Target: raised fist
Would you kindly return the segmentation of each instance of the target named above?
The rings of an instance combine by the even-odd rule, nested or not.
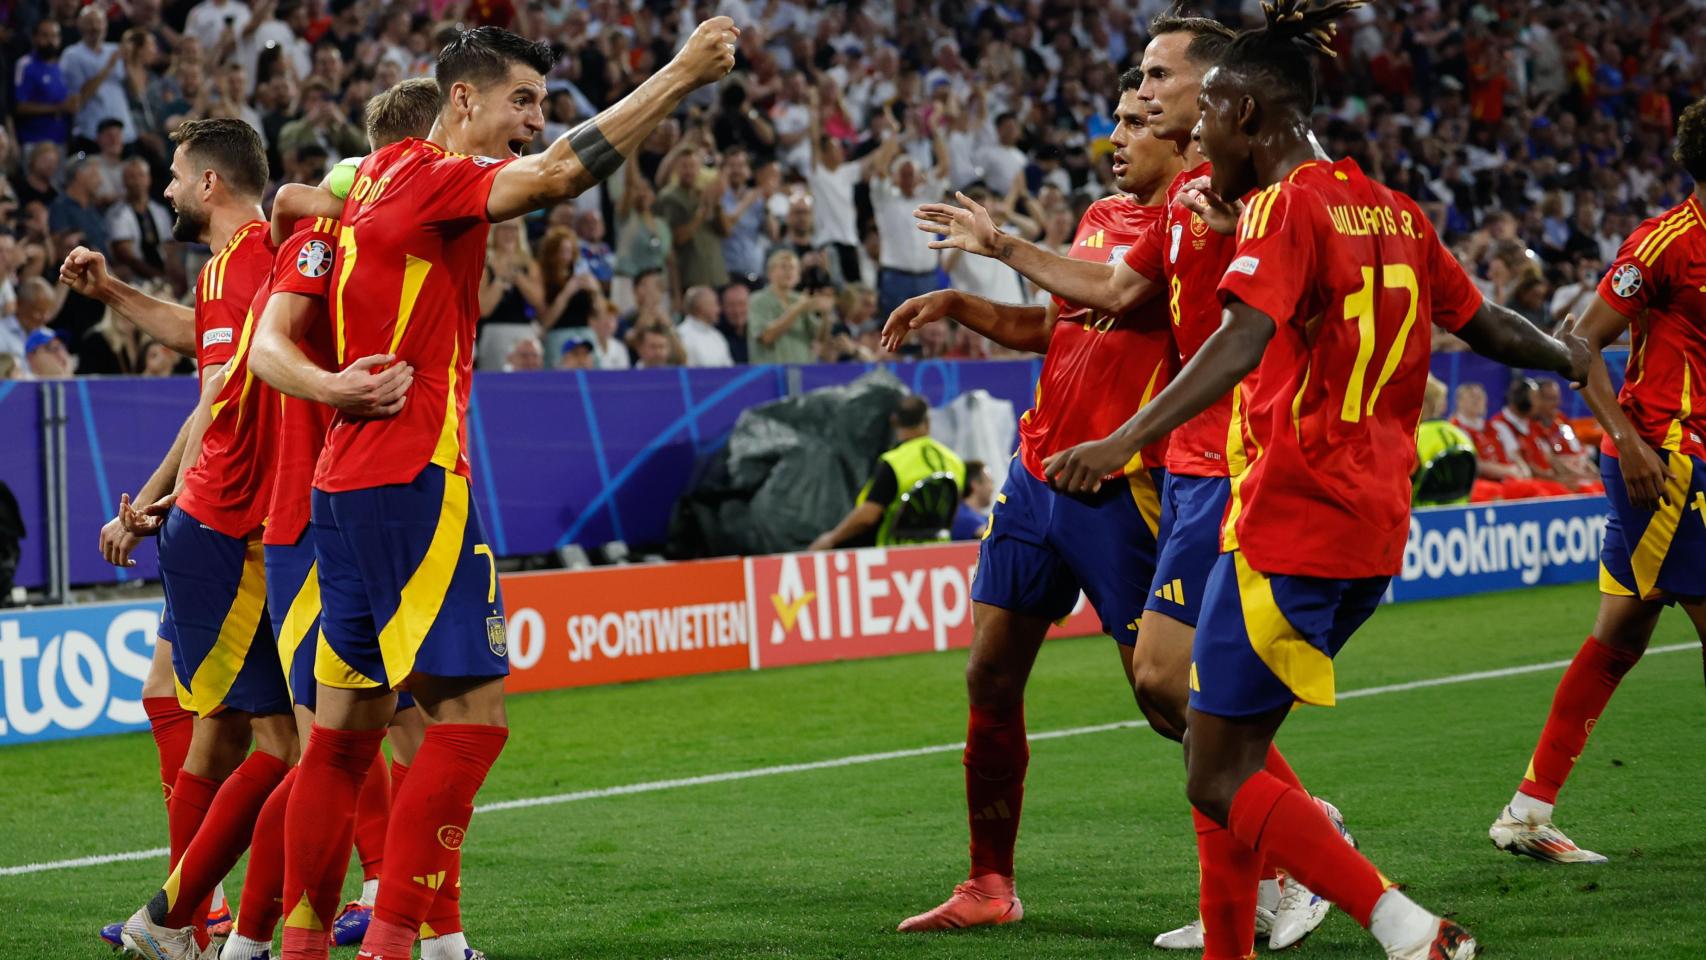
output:
[[[737,40],[740,33],[731,18],[718,16],[710,19],[699,25],[675,59],[688,73],[698,86],[714,82],[727,75],[734,66]]]

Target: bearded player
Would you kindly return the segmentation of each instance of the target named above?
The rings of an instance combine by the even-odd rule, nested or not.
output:
[[[1706,376],[1706,173],[1706,99],[1685,108],[1678,122],[1675,156],[1695,182],[1694,192],[1671,210],[1642,224],[1626,239],[1578,326],[1593,356],[1583,396],[1605,430],[1600,469],[1612,510],[1601,553],[1600,604],[1593,630],[1559,683],[1541,738],[1517,792],[1488,832],[1498,848],[1554,863],[1598,863],[1606,857],[1578,847],[1552,823],[1554,801],[1621,680],[1645,652],[1664,606],[1679,604],[1706,643],[1706,458],[1706,416],[1699,398]],[[1620,394],[1613,394],[1601,350],[1620,340],[1626,329],[1632,330],[1629,368]]]
[[[1177,368],[1177,356],[1165,310],[1159,303],[1107,315],[1055,298],[1047,307],[997,303],[947,289],[909,300],[891,314],[882,333],[885,349],[898,350],[911,330],[948,317],[1007,347],[1046,355],[1034,407],[1021,419],[1019,454],[983,536],[973,597],[974,637],[966,672],[970,709],[964,763],[971,850],[971,874],[944,904],[900,923],[900,931],[920,931],[1015,922],[1024,914],[1014,887],[1014,856],[1028,755],[1023,714],[1023,688],[1051,623],[1071,613],[1081,592],[1087,594],[1106,632],[1114,638],[1129,682],[1144,597],[1153,578],[1162,522],[1159,494],[1165,441],[1157,442],[1114,471],[1117,480],[1097,494],[1077,497],[1058,494],[1041,480],[1043,458],[1077,442],[1102,436],[1157,394]],[[1136,70],[1123,75],[1113,135],[1112,173],[1122,194],[1099,199],[1085,211],[1070,250],[1073,258],[1100,263],[1117,262],[1150,222],[1160,220],[1166,186],[1183,166],[1174,149],[1145,130]]]
[[[323,957],[350,847],[350,813],[395,707],[397,687],[412,691],[429,722],[414,768],[395,799],[385,846],[387,874],[427,881],[382,883],[360,956],[374,960],[405,960],[466,834],[474,797],[507,737],[503,701],[507,648],[494,559],[470,502],[465,427],[478,309],[476,295],[488,225],[558,203],[607,178],[687,94],[731,69],[737,32],[726,17],[700,25],[676,58],[619,103],[526,159],[515,156],[543,127],[544,78],[556,58],[549,47],[491,27],[459,33],[440,53],[435,73],[444,103],[432,140],[407,139],[365,158],[342,211],[330,307],[338,365],[365,354],[386,353],[414,368],[414,380],[402,412],[382,421],[335,416],[317,468],[311,518],[322,605],[315,726],[286,811],[285,958]]]
[[[1275,733],[1297,702],[1331,706],[1336,696],[1331,659],[1374,610],[1400,565],[1408,529],[1414,446],[1430,352],[1429,323],[1456,333],[1478,352],[1505,363],[1552,370],[1579,381],[1587,369],[1586,345],[1576,338],[1574,352],[1509,311],[1486,302],[1439,240],[1415,202],[1369,180],[1351,159],[1331,163],[1306,133],[1315,98],[1314,54],[1331,52],[1332,22],[1361,0],[1313,6],[1306,0],[1266,6],[1267,26],[1241,33],[1201,85],[1201,140],[1219,197],[1250,197],[1239,224],[1237,253],[1220,284],[1224,321],[1165,392],[1106,441],[1073,448],[1049,460],[1046,472],[1064,490],[1094,489],[1118,452],[1140,449],[1237,387],[1242,393],[1249,466],[1234,481],[1220,555],[1211,574],[1192,654],[1187,786],[1198,837],[1206,960],[1243,960],[1253,950],[1252,910],[1264,856],[1345,910],[1372,933],[1393,960],[1468,960],[1477,944],[1463,928],[1414,904],[1346,841],[1339,828],[1305,792],[1264,769]]]
[[[1200,116],[1197,98],[1203,74],[1220,58],[1235,32],[1210,19],[1164,16],[1153,21],[1136,95],[1147,110],[1145,125],[1156,137],[1169,143],[1188,168],[1171,182],[1165,217],[1152,221],[1122,258],[1108,262],[1061,257],[1023,240],[998,235],[978,206],[927,205],[919,210],[922,230],[948,233],[944,244],[1000,258],[1060,298],[1117,316],[1165,290],[1180,360],[1187,363],[1221,323],[1221,308],[1215,290],[1233,255],[1234,239],[1215,232],[1186,206],[1186,184],[1210,171],[1191,136]],[[1144,587],[1141,639],[1133,654],[1132,671],[1140,705],[1155,731],[1177,741],[1184,733],[1188,703],[1190,651],[1206,582],[1219,554],[1219,529],[1229,501],[1232,476],[1244,469],[1245,454],[1235,397],[1230,391],[1170,435],[1162,497],[1163,537],[1153,582]],[[1300,941],[1323,922],[1330,905],[1296,880],[1282,880],[1279,870],[1265,866],[1255,915],[1258,930],[1269,934],[1269,948],[1282,949]],[[1200,920],[1157,936],[1156,947],[1199,951],[1203,944]],[[1268,757],[1268,771],[1290,783],[1299,783],[1277,748]],[[1335,821],[1339,812],[1323,801]]]
[[[166,603],[160,637],[169,643],[179,705],[195,715],[190,740],[167,802],[172,874],[176,878],[192,841],[207,827],[208,838],[189,867],[222,856],[229,837],[240,832],[252,794],[273,784],[295,758],[294,737],[280,738],[288,729],[288,705],[276,667],[250,651],[271,651],[258,551],[259,520],[252,508],[268,431],[230,423],[253,409],[226,408],[217,399],[242,384],[228,364],[237,356],[246,312],[272,257],[258,207],[266,172],[265,151],[253,130],[238,120],[212,119],[187,123],[178,130],[166,197],[176,211],[175,238],[210,244],[216,251],[199,275],[191,337],[182,337],[181,309],[163,305],[108,276],[103,256],[81,247],[71,251],[61,272],[64,283],[138,320],[145,329],[179,333],[166,342],[195,351],[203,380],[201,399],[174,447],[144,495],[161,494],[138,513],[124,499],[120,509],[127,538],[157,534]],[[151,914],[159,921],[170,911],[172,927],[143,927],[147,906],[126,924],[120,939],[151,957],[179,951],[178,943],[205,943],[207,903],[220,878],[215,876],[205,889]],[[251,738],[258,749],[246,759]]]

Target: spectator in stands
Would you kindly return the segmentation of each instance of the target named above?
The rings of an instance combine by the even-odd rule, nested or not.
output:
[[[815,221],[813,245],[829,248],[836,259],[840,275],[846,283],[861,280],[857,251],[859,240],[855,189],[866,177],[869,167],[867,162],[847,162],[842,141],[824,134],[821,95],[815,86],[808,95],[811,124],[808,135],[810,165],[806,173]]]
[[[29,335],[47,324],[57,308],[52,285],[38,275],[14,284],[17,269],[21,262],[16,238],[8,233],[0,235],[0,267],[5,269],[5,284],[0,289],[0,346],[0,354],[14,357],[20,370],[24,368],[25,345]]]
[[[578,211],[574,217],[574,230],[579,242],[578,257],[585,270],[599,282],[601,290],[607,290],[614,276],[614,255],[611,247],[606,241],[605,223],[602,213],[595,207]]]
[[[906,300],[938,289],[938,253],[928,247],[926,236],[918,231],[912,212],[919,204],[939,199],[942,192],[941,180],[923,178],[913,157],[900,152],[902,137],[897,136],[885,142],[873,155],[871,199],[881,245],[881,256],[878,280],[879,313],[885,317]],[[937,169],[944,170],[948,167],[945,138],[938,133],[936,141],[939,159]]]
[[[662,274],[652,273],[637,277],[634,287],[634,309],[621,318],[620,330],[627,332],[643,327],[671,327],[671,322],[669,306]]]
[[[163,204],[150,197],[151,173],[146,161],[140,157],[133,157],[123,164],[123,199],[106,210],[106,222],[114,271],[131,284],[166,277],[169,249],[177,246],[171,240],[171,216]]]
[[[674,243],[668,222],[656,214],[656,194],[647,178],[641,174],[639,162],[625,163],[625,188],[617,207],[617,254],[614,266],[615,274],[631,279],[648,273],[669,271],[672,267]]]
[[[574,370],[597,370],[592,339],[584,337],[574,337],[564,342],[561,356],[557,365],[557,369]]]
[[[544,306],[544,286],[539,266],[531,254],[523,228],[517,219],[493,224],[488,235],[486,265],[478,295],[482,327],[491,324],[528,324],[541,314]]]
[[[1559,272],[1570,281],[1559,286],[1552,295],[1548,308],[1553,327],[1561,326],[1569,316],[1581,317],[1597,296],[1597,287],[1603,273],[1603,264],[1597,256],[1583,256],[1562,265]]]
[[[638,357],[637,369],[654,369],[680,365],[672,356],[676,346],[668,330],[655,327],[647,327],[636,332],[636,353]]]
[[[62,150],[57,143],[43,140],[30,144],[26,152],[26,163],[23,175],[14,183],[15,193],[21,209],[26,209],[30,203],[40,203],[44,210],[50,207],[60,194],[56,182],[62,157]]]
[[[81,101],[68,87],[61,62],[61,29],[58,21],[44,17],[34,28],[32,51],[17,61],[14,72],[14,106],[17,138],[21,147],[43,142],[57,146],[66,142],[70,128],[70,117],[76,114]]]
[[[901,398],[889,420],[898,443],[881,456],[852,508],[836,526],[815,538],[808,548],[815,551],[840,547],[887,546],[898,542],[891,530],[903,504],[902,495],[913,492],[920,483],[942,472],[952,476],[956,490],[941,518],[944,530],[950,527],[966,484],[966,466],[952,450],[930,436],[929,406],[921,397],[910,395]]]
[[[982,461],[972,460],[965,463],[966,478],[964,488],[964,495],[951,527],[951,539],[958,541],[978,540],[988,527],[990,512],[996,493],[993,481]]]
[[[121,67],[123,51],[119,44],[106,41],[107,19],[103,5],[84,6],[76,19],[81,40],[65,50],[61,58],[66,87],[77,96],[80,104],[73,123],[72,135],[81,150],[94,145],[102,120],[118,120],[122,125],[123,143],[135,142],[137,135],[130,113]]]
[[[538,371],[544,369],[543,352],[538,337],[528,336],[515,341],[506,355],[502,370],[508,372]]]
[[[1515,496],[1552,496],[1568,494],[1569,490],[1560,481],[1549,450],[1533,420],[1538,382],[1526,377],[1519,377],[1511,383],[1507,393],[1505,406],[1486,421],[1498,442],[1500,462],[1524,467],[1520,479],[1527,482],[1514,490]],[[1507,499],[1513,493],[1507,480]]]
[[[1551,330],[1554,326],[1547,307],[1551,288],[1544,277],[1536,271],[1519,280],[1513,290],[1506,306],[1542,330]]]
[[[720,307],[717,328],[727,343],[731,357],[736,364],[747,364],[749,357],[747,331],[750,291],[744,284],[731,284],[722,291],[719,298]]]
[[[165,377],[193,373],[192,369],[184,369],[190,362],[162,343],[150,340],[145,348],[143,376],[154,377]]]
[[[25,356],[31,376],[36,379],[49,379],[69,377],[75,370],[75,364],[58,333],[50,329],[38,329],[28,337],[25,347]]]
[[[736,145],[724,151],[721,168],[723,183],[720,199],[720,211],[723,257],[731,279],[755,286],[763,269],[763,261],[772,230],[765,203],[766,196],[754,181],[746,150]]]
[[[79,344],[77,371],[79,375],[130,375],[142,373],[145,365],[146,339],[127,315],[109,308],[102,319],[83,336]]]
[[[824,316],[834,308],[833,294],[826,291],[809,296],[797,289],[801,278],[800,260],[791,250],[773,251],[767,262],[768,285],[751,297],[748,313],[747,333],[749,361],[756,364],[802,364],[815,362],[819,358],[818,350],[830,330]]]
[[[335,89],[320,72],[317,64],[317,72],[302,85],[302,116],[284,125],[279,134],[278,147],[282,155],[315,144],[324,149],[331,164],[345,157],[363,154],[368,150],[365,135],[347,119],[336,98]]]
[[[815,225],[813,199],[809,194],[799,193],[790,198],[781,230],[769,248],[772,251],[780,249],[790,250],[803,260],[819,251]],[[827,258],[833,263],[839,264],[840,258],[829,245],[821,249],[832,254]]]
[[[716,293],[710,288],[701,286],[688,289],[684,295],[684,316],[675,331],[685,353],[685,365],[692,367],[725,367],[734,364],[727,342],[717,328],[718,300]]]
[[[632,364],[630,354],[624,342],[617,336],[618,312],[613,304],[606,302],[593,315],[589,328],[592,338],[591,344],[596,368],[603,370],[627,370]]]
[[[108,118],[100,122],[96,137],[97,152],[87,159],[97,172],[98,182],[96,193],[96,204],[104,210],[124,196],[123,177],[123,126],[117,119]]]
[[[565,227],[551,227],[540,242],[539,271],[541,275],[543,310],[538,314],[537,325],[540,330],[583,328],[589,325],[593,313],[602,297],[601,286],[596,276],[583,267],[581,239]]]
[[[241,34],[251,23],[252,13],[248,5],[237,0],[204,0],[190,9],[185,21],[185,30],[188,35],[202,38],[204,42],[215,42],[228,30]]]
[[[1599,471],[1589,452],[1577,436],[1573,427],[1561,412],[1561,390],[1557,380],[1541,380],[1535,394],[1532,421],[1540,441],[1549,454],[1558,481],[1576,493],[1604,493],[1604,488],[1599,478]]]
[[[722,180],[711,160],[695,145],[697,141],[684,138],[685,148],[681,148],[667,164],[668,186],[657,196],[656,211],[670,226],[677,269],[676,291],[698,285],[721,287],[728,283],[728,275],[722,249],[720,200]]]
[[[312,51],[305,35],[309,25],[307,4],[298,0],[254,0],[252,17],[237,32],[236,57],[252,83],[249,92],[253,92],[263,79],[259,71],[263,54],[273,50],[295,77],[304,78],[310,74]]]
[[[54,201],[49,210],[49,228],[56,236],[73,231],[82,234],[82,244],[103,254],[111,254],[106,219],[99,208],[97,192],[100,184],[100,176],[92,160],[85,158],[75,160],[68,166],[64,190]]]

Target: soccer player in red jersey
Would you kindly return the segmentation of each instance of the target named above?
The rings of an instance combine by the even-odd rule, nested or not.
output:
[[[1306,133],[1314,101],[1313,54],[1329,51],[1333,20],[1359,2],[1269,4],[1266,27],[1241,33],[1202,84],[1201,140],[1219,196],[1250,196],[1239,223],[1237,252],[1220,284],[1224,321],[1167,389],[1104,444],[1085,444],[1050,458],[1047,473],[1065,490],[1095,489],[1109,463],[1166,433],[1235,387],[1240,388],[1249,465],[1233,482],[1220,555],[1208,584],[1192,656],[1187,792],[1196,813],[1206,960],[1243,960],[1253,951],[1252,909],[1264,856],[1364,924],[1394,960],[1462,960],[1475,956],[1476,944],[1464,929],[1412,903],[1347,842],[1340,829],[1306,793],[1265,770],[1274,734],[1297,702],[1331,705],[1336,697],[1331,659],[1374,609],[1400,564],[1408,530],[1414,441],[1427,374],[1431,322],[1455,332],[1476,351],[1507,363],[1557,371],[1579,383],[1587,367],[1585,343],[1573,351],[1508,311],[1486,302],[1440,242],[1415,202],[1368,180],[1352,160],[1330,162]]]
[[[1014,922],[1024,913],[1014,889],[1014,856],[1028,756],[1022,694],[1050,623],[1069,614],[1084,591],[1116,644],[1129,682],[1144,597],[1153,576],[1162,528],[1161,467],[1167,444],[1159,441],[1114,472],[1123,480],[1088,498],[1059,495],[1041,480],[1043,459],[1068,445],[1104,435],[1160,391],[1178,366],[1165,305],[1155,301],[1119,315],[1103,314],[1057,298],[1043,306],[996,303],[948,289],[905,301],[886,321],[882,339],[887,350],[898,350],[911,330],[948,317],[1009,348],[1045,354],[1035,405],[1020,421],[1019,463],[1011,471],[983,536],[972,596],[975,631],[966,674],[970,711],[964,757],[966,798],[972,841],[970,875],[944,904],[900,923],[903,932]],[[1145,110],[1137,95],[1140,72],[1123,75],[1113,135],[1112,173],[1122,193],[1100,199],[1088,207],[1079,224],[1069,256],[1098,263],[1116,263],[1150,223],[1161,219],[1166,186],[1183,165],[1171,145],[1152,136],[1143,126]]]
[[[503,701],[508,647],[494,560],[470,501],[465,426],[478,309],[476,297],[488,225],[559,202],[608,177],[690,91],[724,76],[733,64],[737,31],[726,17],[702,23],[674,59],[627,98],[535,154],[519,159],[515,153],[543,129],[544,77],[556,58],[550,48],[493,27],[460,33],[441,51],[435,73],[444,102],[433,140],[406,139],[365,158],[342,210],[330,308],[336,358],[341,366],[364,354],[388,353],[415,369],[404,410],[383,421],[334,416],[316,472],[311,519],[322,605],[315,725],[286,812],[284,957],[322,957],[351,843],[352,811],[402,686],[413,692],[430,722],[412,772],[396,797],[385,846],[386,872],[407,882],[382,883],[360,956],[374,960],[405,960],[465,837],[474,797],[507,737]]]
[[[1706,185],[1706,99],[1684,110],[1678,122],[1676,157],[1696,183],[1693,193],[1671,210],[1640,225],[1624,242],[1577,327],[1592,351],[1592,364],[1583,395],[1604,430],[1599,468],[1612,509],[1601,552],[1600,603],[1594,627],[1558,686],[1543,731],[1518,790],[1488,832],[1498,848],[1555,863],[1603,862],[1607,858],[1578,847],[1551,822],[1556,798],[1622,678],[1644,654],[1664,606],[1679,604],[1706,643],[1706,412],[1699,398],[1706,368]],[[1633,337],[1622,391],[1614,396],[1601,350],[1620,339],[1627,328]]]
[[[1186,205],[1186,185],[1210,170],[1191,137],[1199,117],[1197,99],[1203,74],[1219,59],[1234,31],[1211,19],[1161,16],[1151,26],[1153,38],[1144,53],[1137,97],[1147,108],[1146,125],[1153,135],[1172,144],[1187,168],[1169,186],[1167,215],[1151,223],[1121,259],[1105,263],[1062,257],[1022,240],[998,236],[978,206],[928,205],[920,209],[921,229],[947,232],[950,243],[972,252],[998,257],[1036,283],[1065,300],[1117,316],[1165,290],[1180,360],[1187,363],[1220,323],[1221,309],[1215,289],[1232,258],[1233,240],[1209,229],[1206,221]],[[1139,704],[1155,731],[1176,740],[1183,736],[1188,705],[1190,653],[1204,588],[1219,553],[1218,529],[1230,496],[1230,477],[1243,469],[1245,455],[1231,391],[1171,435],[1162,497],[1163,537],[1154,580],[1146,589],[1140,641],[1133,652],[1133,672]],[[1281,882],[1278,871],[1266,868],[1256,911],[1258,929],[1270,934],[1269,946],[1278,950],[1298,942],[1325,919],[1328,904],[1297,881]],[[1194,950],[1203,947],[1199,921],[1158,935],[1154,945],[1166,949]],[[1296,777],[1276,747],[1269,760],[1270,773],[1295,784]],[[1322,802],[1336,820],[1338,811]]]
[[[179,240],[212,244],[217,252],[200,273],[190,337],[177,311],[112,279],[101,256],[81,248],[69,254],[61,276],[74,288],[136,318],[146,330],[165,329],[174,348],[195,350],[204,377],[201,401],[145,494],[161,494],[139,513],[121,501],[121,561],[137,536],[159,534],[161,570],[167,596],[160,637],[169,643],[179,704],[197,717],[168,801],[171,867],[199,876],[204,853],[184,864],[192,839],[207,829],[204,851],[224,846],[223,838],[242,832],[248,798],[294,758],[294,748],[278,741],[282,683],[276,683],[276,663],[247,655],[257,639],[270,651],[258,557],[248,546],[261,522],[248,508],[265,474],[253,468],[271,433],[254,419],[265,407],[228,404],[246,385],[230,368],[240,349],[244,317],[271,257],[258,207],[267,165],[258,136],[238,120],[193,121],[178,130],[167,197],[177,214],[173,235]],[[128,947],[133,934],[145,937],[157,951],[205,940],[206,897],[220,880],[217,875],[192,897],[178,898],[165,909],[139,911],[122,935]],[[169,912],[172,927],[133,928],[139,918],[160,920]],[[245,761],[251,736],[261,748]]]
[[[313,541],[308,529],[312,480],[326,432],[337,409],[359,417],[388,417],[400,411],[412,379],[412,368],[384,354],[365,357],[337,371],[334,336],[326,306],[331,294],[331,266],[338,233],[337,221],[311,217],[303,219],[281,249],[274,269],[295,275],[278,287],[257,319],[251,365],[256,374],[284,393],[272,501],[265,535],[267,578],[279,655],[289,682],[301,739],[306,743],[311,731],[316,688],[313,665],[321,611]],[[365,931],[377,889],[389,800],[401,782],[422,738],[420,713],[403,693],[389,732],[394,757],[389,778],[379,754],[364,780],[356,815],[355,840],[364,867],[363,897],[345,907],[332,928],[339,944],[357,943]],[[297,776],[288,775],[267,801],[257,825],[236,931],[222,952],[222,960],[254,960],[268,956],[281,911],[284,874],[284,814]],[[368,139],[375,149],[429,131],[439,112],[438,87],[430,77],[406,80],[371,99],[363,110]],[[467,948],[461,925],[457,883],[442,884],[423,930],[422,960],[464,960]],[[291,207],[294,193],[308,188],[286,185],[275,201],[275,223]]]

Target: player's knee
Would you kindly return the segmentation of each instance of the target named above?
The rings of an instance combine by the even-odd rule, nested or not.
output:
[[[1217,823],[1225,825],[1228,821],[1236,786],[1231,779],[1217,772],[1192,770],[1187,777],[1186,788],[1187,798],[1194,808]]]
[[[1185,729],[1185,709],[1188,698],[1188,690],[1182,688],[1176,673],[1140,658],[1133,663],[1133,683],[1138,705],[1156,732],[1172,740],[1181,740]]]
[[[973,657],[968,662],[966,672],[967,689],[969,702],[981,709],[1002,711],[1017,707],[1023,701],[1024,681],[997,661]]]

